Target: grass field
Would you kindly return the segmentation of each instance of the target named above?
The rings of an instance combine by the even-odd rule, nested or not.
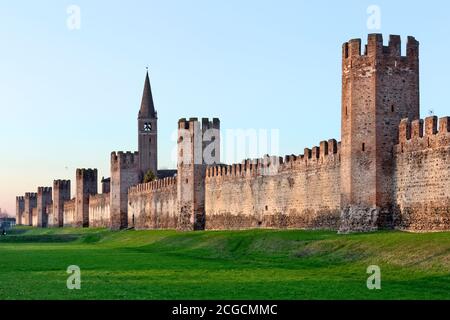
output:
[[[262,230],[215,232],[178,233],[174,231],[132,231],[114,232],[98,229],[39,229],[19,228],[6,237],[0,237],[0,299],[450,299],[450,233],[412,234],[397,232],[386,232],[342,236],[333,232],[321,231],[284,231]],[[372,291],[367,289],[366,281],[369,276],[366,272],[368,265],[377,265],[381,268],[382,290]],[[81,267],[81,290],[68,290],[66,286],[67,275],[66,270],[71,264]]]

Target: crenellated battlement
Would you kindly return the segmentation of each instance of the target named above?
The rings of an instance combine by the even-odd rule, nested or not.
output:
[[[43,194],[51,194],[52,192],[52,187],[38,187],[38,193],[37,193],[38,195]]]
[[[36,193],[32,193],[28,192],[30,193],[25,193],[25,199],[37,199],[38,194]]]
[[[200,123],[199,118],[193,117],[188,120],[185,118],[181,118],[178,123],[178,129],[193,130],[194,130],[196,125],[199,125],[199,127],[203,132],[209,129],[220,129],[220,120],[217,118],[213,118],[211,122],[208,118],[202,118]]]
[[[90,169],[77,169],[76,172],[76,177],[93,178],[97,177],[97,169],[93,169],[89,168]]]
[[[340,147],[340,142],[334,139],[329,140],[320,142],[319,146],[315,146],[312,148],[305,148],[303,154],[297,155],[299,156],[291,155],[285,156],[284,163],[284,167],[290,167],[294,165],[306,165],[317,164],[319,165],[325,163],[329,159],[333,160],[333,161],[337,158],[339,161]]]
[[[110,195],[109,193],[103,193],[101,194],[89,195],[89,206],[95,206],[100,204],[103,202],[108,201],[109,203]]]
[[[54,189],[67,189],[71,187],[71,181],[69,180],[54,180],[53,185]]]
[[[448,231],[450,206],[450,117],[420,119],[419,62],[419,42],[413,37],[407,37],[406,51],[402,53],[402,38],[398,35],[390,35],[386,45],[381,34],[369,34],[365,45],[361,39],[352,39],[342,45],[341,143],[334,139],[325,140],[314,146],[284,157],[266,155],[258,159],[247,159],[232,165],[220,164],[220,120],[216,118],[183,118],[178,121],[176,158],[177,162],[176,176],[145,183],[141,183],[149,169],[158,177],[168,176],[158,169],[158,123],[147,76],[138,124],[138,152],[111,152],[111,179],[102,179],[102,194],[98,194],[97,169],[76,169],[76,198],[71,200],[70,180],[54,180],[53,187],[39,187],[37,193],[27,193],[16,198],[16,215],[20,224],[22,215],[25,225],[43,226],[108,227],[114,230],[130,228],[141,229],[176,229],[180,231],[254,228],[337,229],[344,233],[396,228],[414,231]]]
[[[382,56],[394,58],[409,58],[415,60],[418,58],[419,52],[419,43],[413,36],[408,36],[407,41],[407,49],[406,55],[402,55],[401,48],[401,37],[397,35],[390,35],[388,45],[384,46],[382,34],[369,34],[367,44],[364,48],[364,52],[362,54],[361,39],[353,39],[343,44],[343,60],[352,59],[359,59],[369,57],[382,57]]]
[[[118,152],[112,152],[111,155],[111,163],[116,165],[123,166],[134,166],[139,165],[139,153],[137,152],[132,152],[128,151],[126,152],[120,151]]]
[[[426,120],[420,119],[415,120],[403,119],[399,126],[399,143],[396,147],[396,151],[401,153],[411,151],[417,151],[430,148],[436,148],[450,146],[450,117],[443,117],[439,119],[436,116],[426,117]]]
[[[159,190],[167,188],[171,188],[176,187],[177,182],[177,178],[175,177],[167,177],[169,178],[160,179],[147,183],[139,184],[135,186],[130,187],[128,191],[129,194],[134,194],[150,192],[155,190]]]
[[[304,153],[300,155],[286,155],[284,158],[275,156],[266,155],[265,157],[258,159],[247,159],[238,164],[211,166],[207,168],[206,177],[209,178],[231,176],[246,176],[273,175],[288,170],[306,168],[309,166],[318,166],[332,162],[333,163],[340,162],[340,142],[337,142],[334,138],[329,140],[320,142],[320,146],[316,146],[311,149],[307,148],[304,149]]]
[[[73,199],[65,201],[64,201],[63,205],[64,211],[69,210],[75,210],[76,200],[74,197]]]
[[[322,141],[319,146],[315,146],[311,149],[307,148],[304,149],[304,154],[299,156],[298,156],[296,160],[298,160],[298,158],[302,158],[303,160],[314,159],[322,159],[328,156],[337,154],[340,150],[340,142],[338,142],[334,139],[331,139],[327,141]],[[291,157],[290,160],[292,160]]]

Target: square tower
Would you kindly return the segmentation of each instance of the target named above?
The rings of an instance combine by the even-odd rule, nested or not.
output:
[[[110,205],[111,229],[116,230],[124,229],[128,227],[128,192],[129,188],[140,183],[141,177],[139,166],[139,156],[138,152],[117,152],[119,153],[113,152],[111,155],[111,174]]]
[[[53,227],[64,227],[64,202],[71,200],[71,180],[55,180],[53,184],[53,221],[49,222]]]
[[[89,196],[97,194],[98,186],[97,169],[76,169],[76,194],[75,213],[75,217],[74,226],[79,227],[89,227]]]
[[[37,200],[37,220],[35,223],[33,220],[33,225],[36,225],[37,227],[44,228],[48,227],[48,215],[47,206],[51,204],[52,202],[52,188],[50,187],[38,187]]]
[[[177,188],[179,212],[179,216],[178,229],[183,231],[196,230],[203,230],[205,227],[205,186],[206,170],[208,166],[216,165],[220,163],[220,120],[216,118],[211,121],[205,117],[200,124],[197,118],[192,118],[188,121],[185,119],[180,119],[178,125],[178,141]]]
[[[37,193],[25,193],[25,202],[24,217],[23,222],[25,226],[32,226],[33,224],[33,211],[37,206]]]
[[[102,194],[106,194],[111,192],[110,191],[111,178],[105,178],[103,177],[101,181],[102,189]]]
[[[402,56],[400,36],[390,36],[389,45],[384,47],[382,34],[370,34],[363,54],[361,54],[361,39],[354,39],[343,45],[342,71],[342,125],[341,178],[341,207],[343,216],[341,232],[374,230],[380,227],[388,227],[392,218],[393,194],[392,178],[394,170],[393,151],[394,145],[398,143],[399,124],[402,118],[419,119],[419,43],[412,37],[408,37],[406,56]]]
[[[23,225],[24,222],[23,217],[24,219],[25,203],[25,198],[22,196],[17,196],[16,199],[16,224],[19,225]]]

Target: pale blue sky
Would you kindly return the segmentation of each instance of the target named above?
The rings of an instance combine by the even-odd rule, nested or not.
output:
[[[109,176],[109,154],[115,150],[133,150],[137,149],[136,120],[144,82],[145,66],[149,65],[154,98],[159,117],[159,161],[161,167],[172,167],[170,154],[173,146],[171,135],[180,117],[220,117],[224,129],[231,128],[280,129],[280,154],[301,154],[304,147],[312,147],[322,140],[332,138],[340,139],[341,44],[356,37],[366,39],[368,33],[383,32],[386,42],[389,34],[414,35],[421,43],[421,96],[423,117],[431,107],[440,116],[449,114],[447,97],[450,69],[447,56],[450,52],[449,1],[425,1],[418,3],[410,1],[274,1],[224,0],[161,1],[67,1],[45,0],[38,1],[0,1],[0,116],[0,207],[15,212],[15,195],[35,190],[38,185],[51,186],[54,178],[74,179],[75,168],[97,167],[100,175]],[[71,31],[66,26],[67,8],[71,3],[81,7],[81,30]],[[381,30],[368,30],[366,10],[371,3],[381,7]]]

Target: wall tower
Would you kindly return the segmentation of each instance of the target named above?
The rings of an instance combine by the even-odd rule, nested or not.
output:
[[[25,193],[25,200],[24,221],[24,225],[28,226],[32,226],[33,224],[33,209],[37,207],[37,193]]]
[[[50,187],[38,187],[37,200],[37,227],[45,228],[48,227],[48,217],[47,206],[51,204],[52,202],[52,188]]]
[[[24,221],[25,200],[26,199],[22,196],[17,196],[16,199],[16,224],[19,225],[23,225]]]
[[[203,230],[205,226],[205,184],[206,170],[209,165],[216,165],[220,163],[220,120],[216,118],[211,121],[205,117],[200,124],[197,118],[192,118],[188,121],[184,119],[179,120],[178,129],[178,143],[177,188],[179,212],[178,230]]]
[[[363,55],[361,51],[361,39],[354,39],[343,45],[342,71],[342,143],[341,186],[342,232],[357,231],[365,231],[389,226],[392,215],[393,198],[392,181],[394,167],[393,154],[394,145],[398,143],[399,124],[402,118],[419,119],[419,43],[412,37],[408,37],[406,57],[401,55],[401,41],[399,36],[390,36],[389,45],[384,47],[382,34],[370,34]]]
[[[71,200],[71,180],[55,180],[53,184],[53,217],[54,221],[50,222],[52,226],[57,227],[64,227],[64,202]]]
[[[101,181],[102,189],[102,194],[106,194],[111,192],[110,191],[111,178],[105,178],[103,177]]]
[[[129,152],[113,152],[111,155],[111,174],[110,205],[111,229],[116,230],[124,229],[128,227],[128,189],[132,186],[136,185],[140,183],[139,156],[138,152],[133,153]]]
[[[74,226],[79,227],[89,227],[89,196],[97,194],[98,186],[97,169],[76,169],[76,192],[75,217]]]
[[[138,117],[138,141],[139,163],[139,168],[142,175],[145,175],[150,169],[156,177],[158,168],[157,161],[157,113],[155,110],[148,72],[147,71],[144,87],[143,95],[140,109]]]

